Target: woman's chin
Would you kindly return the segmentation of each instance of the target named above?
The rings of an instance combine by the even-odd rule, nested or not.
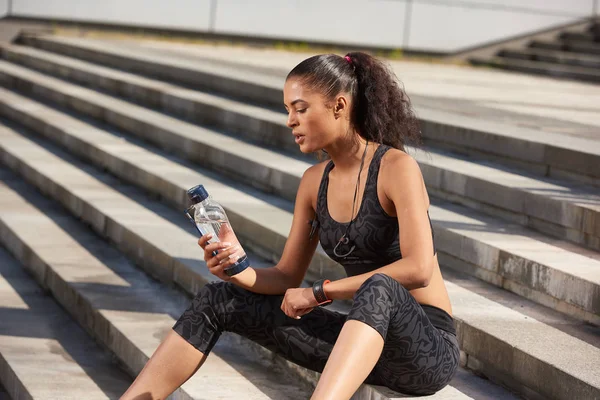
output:
[[[316,148],[305,146],[300,146],[300,151],[304,154],[309,154],[317,152],[321,149],[320,148]]]
[[[321,147],[317,147],[312,144],[308,141],[306,141],[306,138],[302,138],[304,139],[298,143],[297,144],[300,151],[304,154],[309,154],[317,152],[323,149]]]
[[[299,149],[302,153],[307,154],[311,153],[315,151],[312,147],[307,144],[303,142],[299,144],[298,145]]]

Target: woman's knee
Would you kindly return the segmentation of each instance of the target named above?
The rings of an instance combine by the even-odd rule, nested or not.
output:
[[[354,299],[355,300],[360,297],[366,296],[373,298],[374,295],[378,297],[391,297],[399,291],[401,292],[407,290],[399,283],[388,275],[381,273],[376,273],[363,282],[355,294]]]
[[[215,306],[220,295],[225,289],[221,281],[204,285],[198,292],[187,309],[182,314],[173,326],[173,330],[204,354],[208,354],[217,341],[224,329],[222,314]]]
[[[387,335],[387,331],[392,317],[396,312],[397,303],[395,293],[399,284],[392,278],[384,274],[377,273],[368,278],[360,287],[355,294],[353,305],[348,315],[348,320],[357,320],[370,326],[378,332],[385,339]]]
[[[258,294],[247,290],[229,282],[221,282],[208,283],[200,289],[193,302],[197,312],[204,312],[212,316],[222,330],[237,332],[240,328],[240,320],[241,318],[246,320],[245,324],[255,321],[258,324],[272,311],[283,314],[280,308],[282,299],[282,296],[278,296]]]
[[[393,282],[394,282],[398,283],[392,278],[388,275],[383,273],[376,273],[363,282],[363,285],[389,285]]]

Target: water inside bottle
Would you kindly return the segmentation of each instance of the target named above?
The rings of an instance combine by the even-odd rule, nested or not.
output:
[[[202,235],[211,234],[213,235],[213,239],[208,242],[212,242],[227,241],[220,238],[219,235],[221,231],[223,224],[227,224],[227,220],[214,220],[206,218],[196,218],[195,221],[198,228]],[[224,231],[227,229],[225,227]]]
[[[212,234],[213,238],[209,240],[209,243],[222,242],[228,242],[232,244],[232,246],[239,246],[239,250],[234,253],[235,256],[239,256],[240,259],[246,255],[228,221],[226,220],[215,220],[207,218],[195,218],[195,222],[202,235],[208,234]]]

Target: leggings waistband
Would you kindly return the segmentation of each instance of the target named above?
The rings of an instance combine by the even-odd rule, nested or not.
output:
[[[456,330],[453,318],[444,310],[440,308],[430,305],[424,304],[420,304],[433,326],[437,328],[445,331],[454,335],[456,335]]]

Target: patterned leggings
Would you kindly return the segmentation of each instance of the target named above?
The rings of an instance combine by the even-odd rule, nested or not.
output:
[[[209,353],[223,331],[235,332],[302,366],[315,371],[322,372],[343,325],[346,320],[356,320],[366,323],[379,332],[385,341],[383,351],[376,365],[365,382],[369,384],[382,385],[406,394],[420,395],[433,394],[449,383],[457,369],[459,358],[459,348],[456,336],[433,326],[421,307],[409,292],[395,280],[383,274],[376,274],[366,280],[356,293],[351,311],[346,315],[323,308],[318,307],[298,320],[286,316],[280,308],[283,296],[255,294],[228,282],[217,282],[205,285],[193,300],[190,306],[181,316],[172,329],[205,355]]]

